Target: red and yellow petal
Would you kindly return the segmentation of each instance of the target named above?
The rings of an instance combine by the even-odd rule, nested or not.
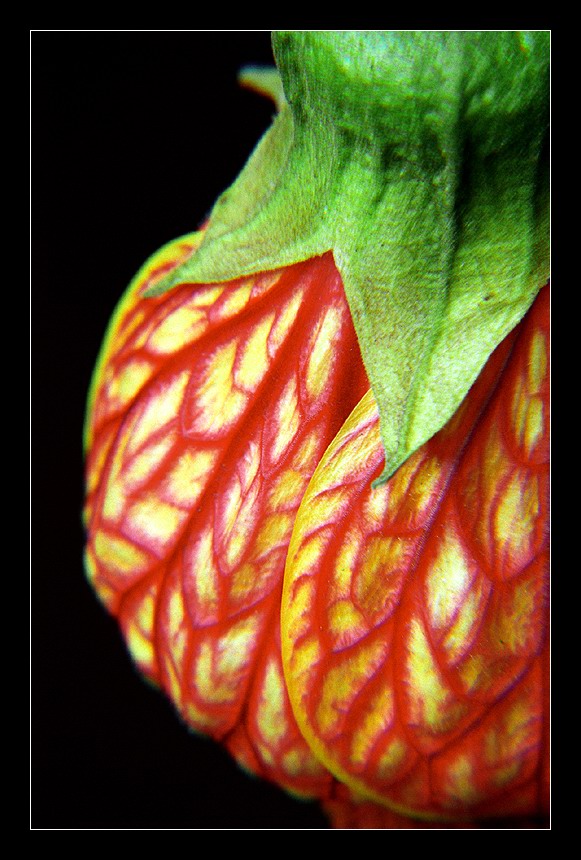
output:
[[[547,803],[549,390],[548,383],[549,289],[544,288],[523,323],[498,347],[460,409],[448,425],[405,463],[386,484],[372,488],[384,465],[376,405],[370,391],[365,395],[322,458],[299,509],[287,560],[282,605],[283,664],[293,708],[302,732],[319,760],[355,793],[395,811],[427,819],[474,818],[537,814]]]
[[[149,262],[130,287],[112,322],[93,384],[87,430],[87,572],[107,608],[119,618],[130,651],[145,676],[162,685],[190,726],[223,741],[244,765],[301,794],[325,794],[331,778],[301,737],[290,706],[281,664],[279,611],[286,553],[299,503],[322,454],[368,386],[341,281],[330,254],[284,269],[219,284],[181,284],[158,298],[143,295],[160,277],[195,251],[199,235],[174,242]]]

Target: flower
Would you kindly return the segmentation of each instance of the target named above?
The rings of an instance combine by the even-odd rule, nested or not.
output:
[[[546,265],[545,111],[541,103],[547,67],[544,36],[347,33],[275,33],[274,46],[281,77],[258,75],[276,99],[280,112],[234,186],[219,200],[205,229],[170,243],[150,259],[132,282],[111,321],[91,387],[85,437],[87,456],[86,571],[99,597],[118,619],[133,658],[145,676],[163,688],[189,726],[222,742],[241,765],[296,794],[321,800],[335,826],[396,826],[399,815],[440,822],[537,815],[547,811],[549,308]],[[505,40],[504,96],[490,100],[499,69],[480,61],[498,49],[495,39]]]

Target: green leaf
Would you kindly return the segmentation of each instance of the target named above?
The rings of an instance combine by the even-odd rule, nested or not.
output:
[[[159,289],[184,280],[219,281],[289,264],[332,250],[343,280],[370,382],[379,407],[381,432],[386,455],[384,479],[452,417],[492,351],[525,314],[549,274],[548,188],[549,36],[547,32],[332,31],[284,31],[273,34],[274,53],[285,93],[278,115],[234,185],[216,203],[205,238],[198,252]]]

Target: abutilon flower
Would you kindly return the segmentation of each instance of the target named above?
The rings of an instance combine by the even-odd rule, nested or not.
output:
[[[292,32],[272,35],[277,70],[249,70],[245,78],[274,97],[279,112],[238,179],[216,204],[204,228],[162,247],[134,278],[111,321],[91,386],[86,427],[86,571],[101,601],[118,619],[132,657],[143,674],[165,691],[188,726],[221,742],[243,767],[299,796],[319,800],[334,827],[478,826],[481,821],[536,822],[549,808],[549,511],[548,38],[545,32]]]

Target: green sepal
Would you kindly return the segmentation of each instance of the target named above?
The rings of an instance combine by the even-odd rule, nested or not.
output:
[[[286,101],[280,75],[275,67],[267,66],[249,66],[243,68],[238,75],[238,80],[241,85],[270,98],[280,110]]]
[[[378,404],[387,479],[408,456],[440,429],[455,412],[492,351],[522,318],[549,275],[548,199],[549,39],[548,32],[324,31],[282,31],[273,35],[273,48],[286,98],[278,98],[279,112],[234,185],[217,200],[200,251],[156,288],[157,294],[182,281],[221,281],[291,264],[332,250],[341,274],[373,392]]]

